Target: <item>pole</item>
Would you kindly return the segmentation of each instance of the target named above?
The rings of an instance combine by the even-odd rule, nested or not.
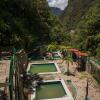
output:
[[[9,87],[10,97],[10,100],[13,100],[13,84],[14,86],[13,81],[14,72],[15,64],[15,55],[16,51],[14,47],[13,52],[13,54],[11,58],[10,67],[9,82],[10,83]]]
[[[86,96],[85,100],[88,100],[88,88],[89,84],[88,83],[89,81],[87,77],[87,81],[86,92]]]

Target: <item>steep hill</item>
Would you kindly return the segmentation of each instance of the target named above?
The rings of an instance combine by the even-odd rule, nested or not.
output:
[[[77,24],[82,18],[88,10],[94,0],[69,0],[68,3],[68,5],[62,14],[60,18],[65,25],[67,29],[67,30],[71,30],[75,28]]]
[[[65,25],[66,31],[71,34],[69,34],[71,39],[70,38],[70,42],[76,49],[76,47],[80,48],[80,49],[85,51],[89,51],[91,55],[98,56],[96,57],[100,59],[100,0],[69,0],[69,4],[65,11],[64,12],[61,17],[61,19]],[[73,32],[69,32],[72,30],[74,30]]]

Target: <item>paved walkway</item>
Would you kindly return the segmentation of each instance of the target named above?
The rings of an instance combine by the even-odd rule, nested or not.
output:
[[[62,74],[59,75],[59,77],[63,78],[65,80],[72,80],[72,81],[76,87],[77,88],[77,92],[78,96],[77,94],[77,100],[84,100],[86,95],[86,90],[87,82],[87,78],[88,78],[92,79],[89,81],[89,90],[88,88],[89,92],[89,95],[91,99],[92,100],[100,100],[100,87],[99,86],[90,74],[86,72],[80,73],[76,70],[77,65],[76,64],[76,63],[71,64],[70,62],[70,67],[69,68],[71,72],[75,74],[75,76],[69,76]],[[64,62],[63,64],[59,64],[61,69],[63,67],[66,69],[65,67],[67,67],[67,64]]]
[[[8,79],[9,77],[10,65],[10,60],[1,60],[0,63],[0,83],[5,83],[7,77]]]

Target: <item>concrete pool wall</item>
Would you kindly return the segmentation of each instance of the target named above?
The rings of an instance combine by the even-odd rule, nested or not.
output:
[[[27,72],[29,72],[32,64],[34,65],[35,64],[54,64],[56,68],[57,71],[55,72],[49,72],[37,73],[40,74],[52,74],[61,73],[61,72],[58,65],[56,64],[58,63],[53,62],[49,62],[45,63],[46,62],[42,63],[29,63],[27,68]]]
[[[59,80],[54,80],[42,81],[45,83],[60,82],[61,82],[61,83],[66,94],[65,96],[58,98],[44,99],[40,99],[43,100],[74,100],[70,92],[65,83],[63,79]],[[35,100],[36,96],[36,91],[32,94],[31,95],[31,100]]]

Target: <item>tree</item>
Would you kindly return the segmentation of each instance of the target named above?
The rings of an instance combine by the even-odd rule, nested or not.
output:
[[[65,72],[65,74],[70,75],[71,74],[70,71],[70,62],[72,65],[73,61],[72,58],[67,56],[64,58],[64,59],[67,65],[67,72]]]
[[[0,9],[0,42],[0,46],[14,46],[19,49],[19,48],[23,48],[28,49],[34,47],[43,45],[47,44],[52,41],[57,41],[53,38],[58,38],[56,37],[60,34],[58,33],[62,34],[62,30],[60,33],[61,27],[60,29],[58,28],[56,29],[60,32],[59,33],[51,32],[51,29],[52,31],[54,27],[59,26],[60,28],[61,24],[60,22],[59,24],[59,20],[54,17],[51,13],[48,5],[46,0],[12,0],[1,0],[0,3],[1,4]],[[55,34],[57,35],[54,35]]]
[[[65,72],[65,74],[70,75],[71,73],[70,74],[70,70],[69,66],[70,68],[69,64],[71,63],[72,65],[73,61],[72,57],[69,51],[67,50],[71,47],[70,46],[58,45],[54,45],[50,44],[50,46],[49,44],[47,50],[51,52],[56,51],[58,50],[62,52],[63,56],[63,62],[62,63],[65,61],[67,65],[67,72]],[[65,69],[66,71],[66,68]]]
[[[47,47],[47,51],[52,53],[53,52],[57,50],[57,45],[51,44],[50,43]]]

